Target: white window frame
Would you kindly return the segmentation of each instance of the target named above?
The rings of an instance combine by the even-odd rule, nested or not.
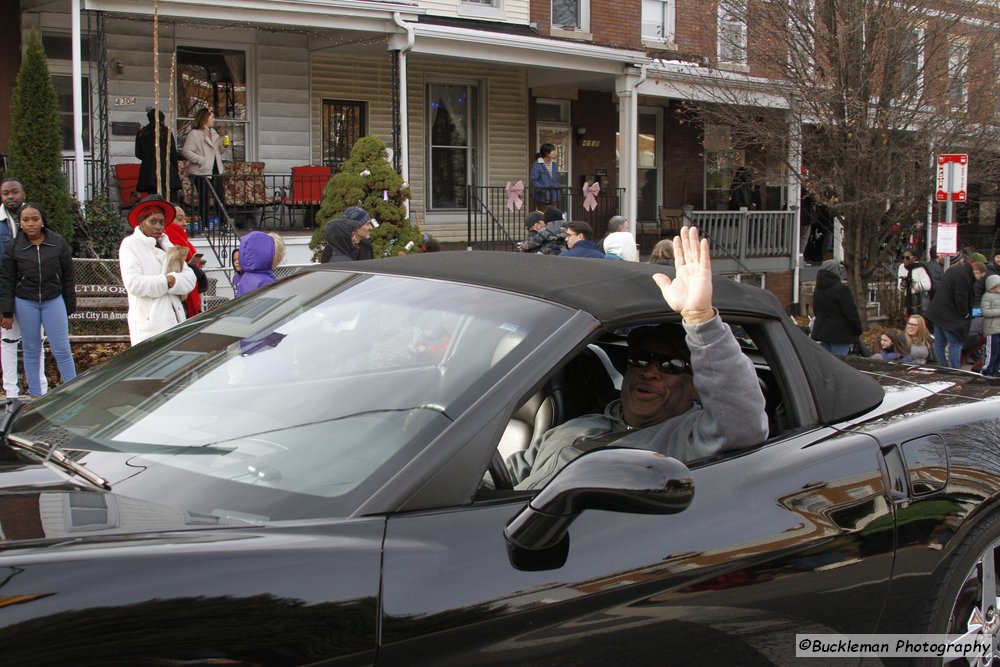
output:
[[[553,20],[551,27],[551,34],[558,36],[573,36],[590,39],[590,0],[575,0],[578,6],[579,25],[575,26],[571,26],[555,25]],[[553,14],[551,8],[553,0],[549,0],[550,10],[550,21]]]
[[[486,152],[487,148],[485,138],[489,135],[486,123],[485,102],[487,98],[486,81],[478,79],[458,77],[428,76],[424,83],[424,92],[425,154],[426,167],[424,204],[426,213],[439,219],[443,215],[465,212],[465,207],[454,208],[433,206],[432,159],[433,148],[437,145],[432,143],[432,132],[430,108],[431,101],[430,90],[432,85],[447,85],[473,87],[477,89],[477,100],[474,110],[476,116],[477,132],[475,137],[470,138],[465,150],[470,151],[474,149],[474,157],[468,161],[467,184],[486,185],[488,181]],[[474,177],[477,173],[479,177],[477,184]]]
[[[644,43],[656,45],[667,45],[674,47],[675,43],[676,19],[676,0],[642,0],[641,29],[641,38]],[[656,26],[658,34],[647,34],[647,26]],[[654,13],[651,8],[655,5],[659,10]]]
[[[815,0],[795,0],[795,5],[789,13],[787,29],[788,33],[788,65],[793,71],[798,70],[811,78],[815,67],[815,59],[814,52],[815,48],[814,35],[816,29],[815,8]],[[801,7],[801,13],[797,13],[798,8]],[[797,55],[800,62],[796,63]]]
[[[504,4],[504,0],[461,0],[458,4],[458,15],[462,17],[466,17],[497,20],[502,20],[507,19]]]
[[[746,4],[745,0],[721,0],[718,5],[717,22],[717,56],[720,64],[732,65],[746,67],[748,63],[748,29],[745,17]],[[735,55],[729,52],[740,50],[740,54]],[[729,37],[730,31],[733,37]],[[733,12],[734,7],[737,11]]]
[[[923,97],[925,57],[925,29],[921,27],[913,29],[916,51],[916,89],[914,99],[919,100]]]
[[[969,44],[961,39],[953,39],[949,45],[948,60],[948,82],[947,97],[949,106],[952,110],[957,111],[966,109],[968,105],[969,89],[968,64],[969,58]],[[961,101],[956,104],[952,94],[956,83],[961,83]]]

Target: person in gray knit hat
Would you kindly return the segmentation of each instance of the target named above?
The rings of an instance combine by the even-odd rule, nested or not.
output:
[[[322,263],[331,262],[354,261],[372,258],[371,244],[368,238],[372,229],[377,228],[378,224],[364,209],[357,207],[348,207],[339,217],[329,221],[324,228],[324,239],[326,243],[322,257]]]

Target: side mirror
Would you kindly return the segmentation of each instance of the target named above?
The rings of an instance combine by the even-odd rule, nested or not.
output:
[[[584,454],[572,461],[549,482],[507,525],[503,534],[512,547],[531,551],[541,551],[557,546],[567,538],[568,528],[580,513],[589,509],[642,514],[674,514],[687,508],[693,499],[694,485],[688,468],[679,461],[656,452],[625,448],[602,448]]]

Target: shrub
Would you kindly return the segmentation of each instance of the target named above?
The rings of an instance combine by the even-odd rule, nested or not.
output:
[[[62,170],[62,141],[58,100],[49,71],[46,57],[36,29],[32,29],[13,92],[11,106],[12,124],[9,148],[8,176],[16,177],[24,187],[27,201],[39,203],[46,209],[49,226],[72,243],[74,229],[73,216],[74,203],[67,190],[67,182]]]
[[[384,143],[376,137],[370,135],[360,139],[352,150],[350,158],[344,163],[340,171],[331,178],[326,188],[322,202],[316,216],[320,228],[314,232],[310,245],[316,259],[323,244],[323,231],[326,223],[342,214],[347,207],[356,206],[363,208],[379,222],[380,226],[371,233],[374,257],[390,256],[404,250],[407,243],[412,240],[415,244],[409,253],[418,252],[422,237],[417,227],[406,218],[405,202],[409,197],[409,189],[387,159],[388,154]]]

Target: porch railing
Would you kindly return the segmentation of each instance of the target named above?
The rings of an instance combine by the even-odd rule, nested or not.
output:
[[[784,211],[696,211],[690,206],[684,208],[685,226],[694,225],[711,240],[712,256],[727,257],[743,262],[748,259],[763,257],[791,257],[794,250],[794,237],[798,232],[796,210]]]
[[[533,209],[528,188],[522,196],[522,209],[508,209],[505,186],[467,186],[468,245],[484,250],[516,250],[516,244],[526,237],[525,218]],[[584,208],[584,196],[580,190],[564,187],[560,193],[560,208],[566,215],[567,221],[585,221],[593,227],[596,239],[604,236],[609,218],[619,213],[625,190],[621,188],[602,191],[596,197],[596,206],[592,211]]]
[[[85,157],[84,161],[85,177],[85,186],[86,190],[84,200],[88,201],[94,198],[94,184],[97,180],[95,170],[98,165],[92,157]],[[62,170],[66,178],[68,191],[75,199],[77,194],[76,173],[76,163],[73,157],[64,157],[62,160]]]

